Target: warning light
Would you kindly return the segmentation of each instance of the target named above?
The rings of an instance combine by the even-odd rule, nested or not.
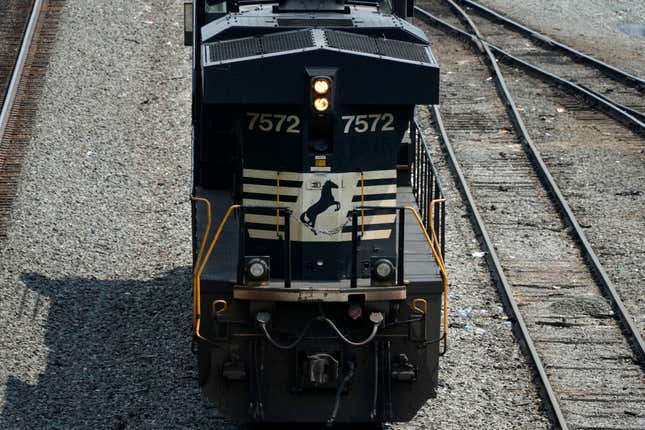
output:
[[[329,100],[325,97],[319,97],[314,100],[313,104],[316,111],[321,112],[325,112],[329,107]]]

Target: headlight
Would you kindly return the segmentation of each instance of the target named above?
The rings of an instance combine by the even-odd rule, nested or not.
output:
[[[323,112],[327,110],[329,107],[329,101],[327,98],[323,97],[319,97],[314,100],[314,106],[315,110],[319,112]]]
[[[393,264],[389,260],[385,259],[380,259],[375,262],[374,268],[374,272],[376,276],[382,280],[386,280],[390,278],[393,273],[394,269]]]
[[[248,278],[252,281],[264,281],[268,280],[269,267],[266,261],[262,259],[258,258],[252,258],[247,262],[246,267],[246,271]]]
[[[329,90],[330,88],[330,84],[328,80],[324,79],[316,79],[313,85],[314,91],[318,94],[322,95],[326,94]]]

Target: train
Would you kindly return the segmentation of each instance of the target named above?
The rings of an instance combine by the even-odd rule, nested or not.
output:
[[[445,266],[445,200],[428,151],[414,118],[416,106],[439,104],[440,71],[425,33],[406,20],[413,12],[412,0],[379,1],[321,0],[195,0],[185,6],[185,42],[192,47],[192,139],[193,343],[202,391],[223,415],[240,422],[375,423],[411,420],[437,391],[439,358],[447,347],[447,276]]]

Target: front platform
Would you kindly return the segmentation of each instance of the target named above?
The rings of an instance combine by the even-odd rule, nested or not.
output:
[[[272,278],[270,283],[261,287],[235,287],[235,298],[250,299],[251,293],[256,301],[260,296],[255,293],[261,291],[261,295],[267,300],[280,300],[276,297],[289,301],[346,301],[349,294],[367,294],[365,300],[405,300],[405,291],[407,286],[427,286],[440,284],[442,280],[440,271],[419,225],[414,217],[409,212],[405,218],[404,247],[404,285],[385,287],[378,287],[378,295],[370,285],[370,278],[357,278],[357,288],[350,289],[350,279],[342,279],[338,281],[293,280],[290,288],[284,288],[284,280],[280,278]],[[239,233],[239,216],[235,211],[224,227],[217,243],[208,261],[202,276],[202,284],[206,289],[210,285],[217,289],[230,288],[236,284],[238,275]],[[229,191],[197,188],[195,196],[209,200],[212,206],[212,216],[211,237],[228,209],[234,202]],[[195,214],[195,221],[197,234],[196,249],[200,246],[208,220],[205,205],[199,204]],[[397,186],[396,204],[400,206],[409,206],[418,209],[410,186]],[[330,290],[339,288],[351,291],[332,294]],[[286,300],[287,293],[291,298]]]

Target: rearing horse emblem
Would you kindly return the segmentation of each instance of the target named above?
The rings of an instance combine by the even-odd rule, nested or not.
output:
[[[315,228],[317,217],[330,207],[335,205],[335,211],[337,212],[340,210],[341,204],[335,200],[331,189],[339,189],[338,185],[330,180],[327,180],[322,187],[321,192],[320,199],[300,215],[300,220],[312,230],[315,235],[317,235]]]

